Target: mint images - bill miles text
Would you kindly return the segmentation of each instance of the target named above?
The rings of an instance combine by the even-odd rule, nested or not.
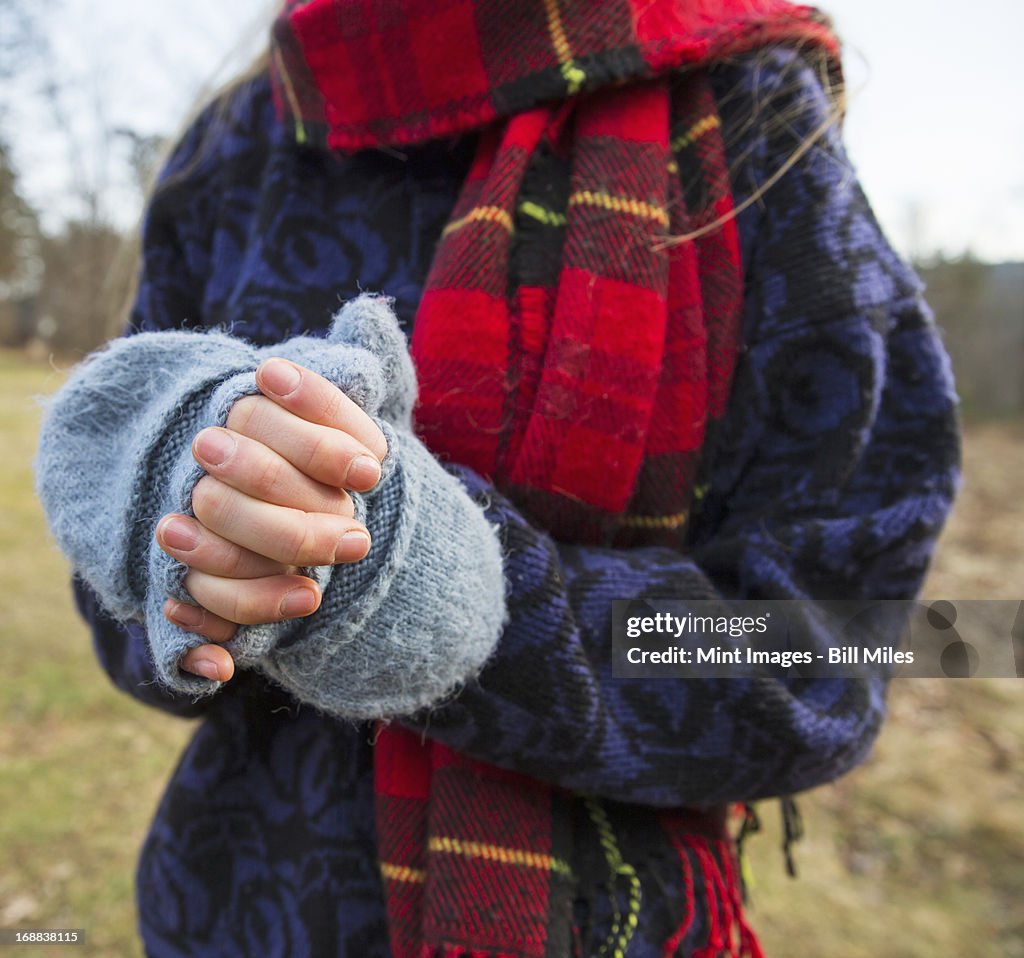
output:
[[[785,667],[819,661],[834,665],[883,664],[913,664],[914,652],[895,649],[891,647],[863,648],[852,646],[829,649],[826,653],[817,654],[807,651],[784,650],[728,649],[719,646],[693,649],[671,646],[660,650],[651,650],[634,647],[627,650],[626,657],[629,664],[636,665],[648,664],[655,665],[771,665]]]

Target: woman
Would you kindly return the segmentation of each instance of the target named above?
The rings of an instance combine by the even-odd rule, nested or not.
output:
[[[957,444],[950,370],[915,279],[887,246],[844,158],[836,121],[837,43],[814,10],[776,2],[510,3],[290,2],[276,24],[268,67],[204,113],[177,146],[149,208],[132,333],[84,364],[49,410],[40,449],[40,494],[79,576],[75,591],[113,681],[149,704],[204,719],[171,782],[143,851],[138,883],[141,932],[149,955],[755,955],[761,950],[743,919],[727,807],[828,782],[863,758],[882,719],[885,672],[854,680],[614,680],[608,627],[613,599],[896,598],[915,594],[956,486]],[[331,323],[337,305],[369,287],[393,297],[398,326],[380,299],[356,299]],[[411,338],[414,376],[398,328]]]

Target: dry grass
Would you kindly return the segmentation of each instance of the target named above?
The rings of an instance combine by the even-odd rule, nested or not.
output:
[[[77,927],[87,929],[88,945],[70,953],[100,956],[130,956],[142,953],[135,939],[132,888],[135,855],[162,788],[187,734],[187,724],[140,707],[113,689],[91,652],[89,635],[72,608],[65,562],[49,539],[32,488],[31,468],[39,411],[33,397],[56,388],[62,378],[46,366],[28,366],[15,354],[0,353],[0,438],[6,461],[0,480],[0,575],[6,585],[0,594],[4,660],[0,688],[0,927]],[[41,955],[54,950],[35,946],[5,948],[3,953]]]
[[[891,717],[869,762],[846,778],[801,799],[809,837],[796,849],[801,878],[794,883],[783,874],[774,802],[761,807],[768,835],[749,842],[755,880],[752,917],[771,956],[934,958],[938,956],[1024,956],[1024,833],[1018,817],[1024,777],[1024,682],[904,680],[894,684]],[[87,634],[71,608],[64,563],[46,536],[31,488],[30,464],[39,414],[29,397],[56,388],[61,377],[47,367],[26,365],[20,357],[0,353],[0,435],[7,464],[0,476],[0,568],[5,584],[0,600],[5,668],[0,676],[0,927],[84,927],[90,943],[74,955],[137,956],[131,888],[135,855],[162,788],[190,726],[139,706],[113,690],[93,659]],[[972,428],[966,440],[966,487],[938,555],[926,593],[934,598],[1021,597],[1024,592],[1024,494],[1024,427],[1004,424]],[[32,946],[23,953],[42,956],[47,950]]]

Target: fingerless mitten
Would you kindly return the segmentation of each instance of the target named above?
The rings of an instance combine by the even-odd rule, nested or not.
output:
[[[206,641],[169,622],[161,610],[168,595],[190,602],[182,584],[187,568],[163,552],[154,540],[156,524],[169,512],[190,512],[191,491],[203,473],[191,455],[191,441],[202,428],[224,424],[235,400],[258,392],[254,370],[266,357],[283,356],[322,374],[377,420],[389,442],[380,483],[369,494],[351,494],[373,540],[370,554],[358,563],[305,570],[325,593],[319,611],[304,619],[240,628],[229,646],[238,668],[259,667],[301,700],[343,718],[365,719],[407,714],[442,698],[480,668],[496,643],[505,618],[501,549],[481,510],[413,435],[410,418],[415,396],[415,376],[402,333],[385,299],[363,295],[340,311],[326,339],[299,336],[276,347],[259,348],[218,332],[159,332],[118,339],[83,362],[49,404],[44,416],[37,459],[37,488],[54,535],[74,567],[116,619],[144,621],[158,677],[172,689],[197,695],[213,693],[220,684],[180,670],[181,655]]]

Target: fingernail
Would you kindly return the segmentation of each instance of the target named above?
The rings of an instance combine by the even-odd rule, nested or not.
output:
[[[349,562],[361,559],[369,552],[371,541],[369,534],[361,530],[350,530],[343,535],[340,541],[335,556],[335,562]]]
[[[175,516],[164,520],[160,527],[160,537],[163,543],[170,548],[178,551],[189,552],[196,548],[198,541],[198,535],[192,522],[182,517]]]
[[[260,371],[260,383],[273,393],[283,398],[289,395],[297,389],[301,381],[301,373],[290,363],[280,359],[272,359],[263,364]]]
[[[190,666],[193,671],[208,679],[216,681],[219,680],[219,668],[217,664],[211,660],[205,659],[199,659],[191,661]]]
[[[199,628],[203,623],[206,613],[201,609],[183,602],[176,602],[167,611],[167,616],[175,623],[184,628]]]
[[[292,590],[283,596],[279,607],[281,616],[287,618],[298,617],[310,614],[318,607],[318,596],[308,588],[301,587]]]
[[[351,462],[346,478],[346,487],[361,490],[369,489],[379,481],[381,474],[381,466],[374,457],[365,455],[359,455]]]
[[[200,432],[195,439],[194,447],[199,458],[210,465],[219,465],[226,461],[235,451],[237,447],[234,439],[230,432],[221,428],[211,427]]]

